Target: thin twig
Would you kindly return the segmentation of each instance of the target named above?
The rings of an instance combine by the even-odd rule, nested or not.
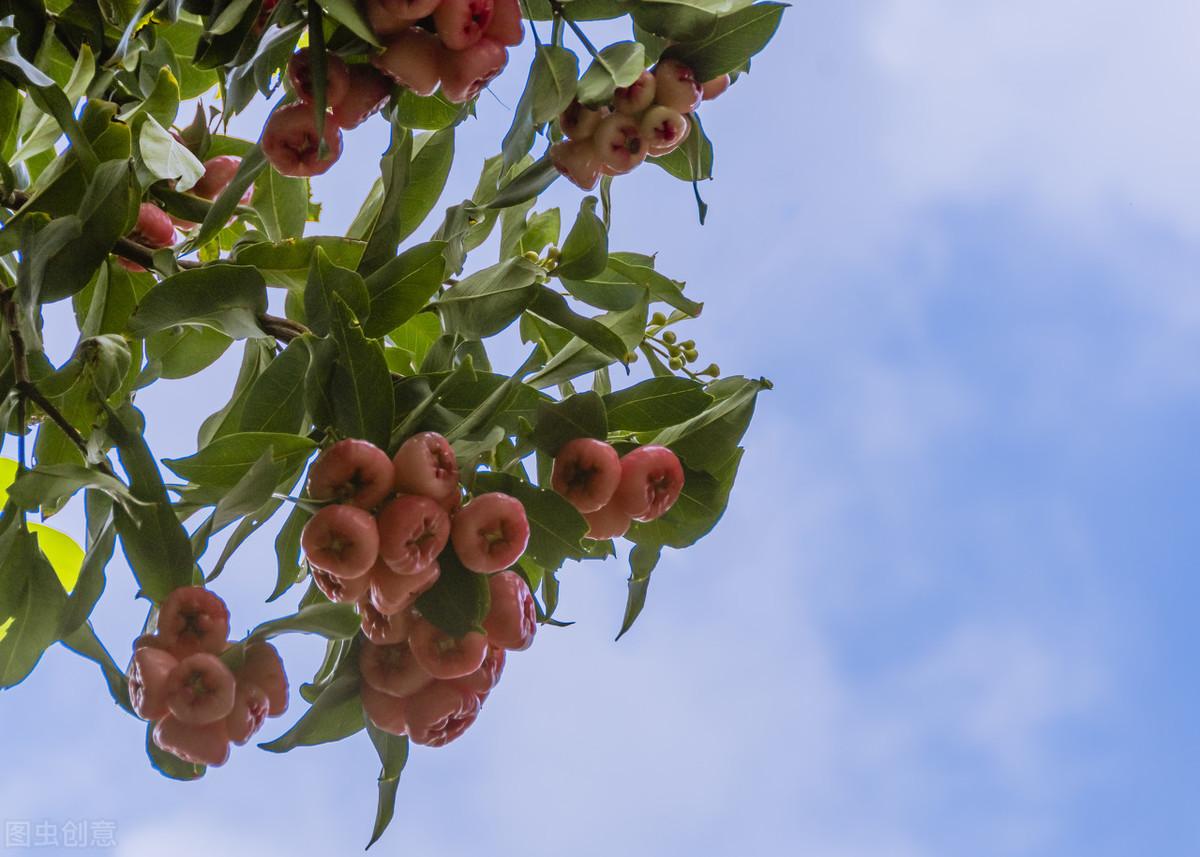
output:
[[[612,69],[600,54],[577,23],[568,15],[564,6],[557,0],[548,0],[550,6],[557,16],[562,19],[573,32],[594,59],[611,73]]]

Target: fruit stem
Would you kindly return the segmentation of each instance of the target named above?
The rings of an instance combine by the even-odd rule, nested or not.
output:
[[[557,0],[548,0],[549,4],[556,15],[565,22],[593,58],[612,75],[614,71],[603,58],[579,26],[567,13],[564,6]]]

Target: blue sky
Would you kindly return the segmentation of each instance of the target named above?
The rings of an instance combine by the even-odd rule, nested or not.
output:
[[[1200,407],[1200,166],[1200,68],[1194,60],[1200,9],[1189,3],[868,1],[798,4],[753,74],[704,112],[718,149],[718,180],[704,188],[711,219],[698,227],[689,188],[648,167],[616,183],[615,248],[660,252],[660,264],[707,304],[693,331],[706,359],[777,383],[760,404],[741,481],[722,527],[696,549],[664,558],[637,628],[613,644],[624,597],[624,565],[578,567],[563,574],[562,614],[579,624],[543,631],[532,651],[513,658],[477,727],[448,749],[416,752],[402,782],[397,819],[379,850],[386,854],[755,855],[781,852],[831,857],[956,857],[960,855],[1190,855],[1200,849],[1195,620]],[[377,761],[366,738],[278,757],[247,748],[198,785],[163,782],[144,763],[141,727],[109,705],[94,669],[57,648],[29,681],[3,698],[4,818],[116,820],[122,857],[256,852],[264,855],[349,853],[364,843],[373,814]],[[229,358],[198,379],[159,385],[141,398],[160,457],[193,452],[195,425],[223,401],[237,362]],[[316,188],[331,229],[352,217],[387,132],[377,121],[349,137],[346,160]],[[242,632],[270,613],[261,603],[273,580],[269,538],[256,539],[218,583]],[[515,67],[459,137],[460,153],[493,152],[522,83]],[[142,618],[128,579],[114,566],[96,625],[113,650],[124,653]],[[298,679],[318,663],[320,642],[289,639],[285,651]],[[444,201],[466,196],[478,166],[465,156]],[[549,199],[573,210],[579,193],[559,186]]]

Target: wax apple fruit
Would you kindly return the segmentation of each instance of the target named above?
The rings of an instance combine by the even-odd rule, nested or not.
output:
[[[601,121],[593,137],[593,143],[596,156],[602,165],[608,167],[617,174],[627,173],[642,163],[648,155],[648,149],[637,120],[623,114],[612,114]]]
[[[518,45],[523,41],[524,31],[520,6],[520,0],[495,0],[492,20],[485,34],[503,45],[510,47]]]
[[[377,645],[392,645],[406,642],[412,620],[409,610],[402,610],[389,614],[379,611],[368,597],[359,602],[362,632],[369,641]]]
[[[602,120],[607,114],[606,110],[597,110],[586,107],[577,101],[573,101],[559,117],[560,128],[566,136],[572,140],[585,140],[591,138]]]
[[[168,709],[175,718],[184,723],[196,725],[211,723],[226,717],[233,708],[235,692],[235,680],[233,674],[220,659],[209,653],[201,652],[181,659],[167,676],[165,688]]]
[[[507,50],[497,41],[489,37],[485,37],[461,50],[447,50],[442,53],[440,63],[443,95],[452,103],[464,103],[476,97],[484,87],[502,72],[507,62]]]
[[[256,642],[246,647],[243,664],[237,671],[236,675],[238,682],[246,682],[256,685],[264,691],[268,699],[270,716],[276,717],[286,712],[288,705],[288,683],[282,660],[273,644],[262,642]]]
[[[643,71],[641,75],[629,86],[616,89],[613,96],[613,109],[618,112],[633,116],[640,114],[654,104],[656,88],[656,77],[648,71]]]
[[[305,48],[293,54],[288,63],[287,70],[287,77],[293,91],[302,103],[313,104],[315,97],[312,54],[311,49]],[[341,58],[331,53],[325,53],[326,70],[325,98],[327,108],[337,105],[345,98],[350,88],[350,81],[347,66]]]
[[[705,82],[702,85],[702,97],[704,101],[712,100],[718,97],[728,89],[731,83],[730,75],[726,74]]]
[[[301,544],[310,564],[338,577],[355,578],[367,573],[376,562],[379,548],[379,535],[375,519],[370,513],[354,506],[339,504],[325,507],[317,511],[305,526],[301,536]]]
[[[447,48],[453,51],[459,51],[472,46],[480,41],[491,24],[494,11],[494,0],[443,0],[432,13],[438,35]]]
[[[134,241],[152,249],[158,249],[174,245],[176,236],[174,224],[165,212],[152,203],[142,203],[139,208],[138,219],[133,231],[130,236]]]
[[[263,132],[261,145],[267,159],[280,174],[293,177],[313,177],[327,172],[340,157],[342,149],[342,137],[340,129],[330,116],[325,124],[323,137],[327,148],[327,156],[321,157],[315,117],[312,106],[298,103],[276,109],[268,120]]]
[[[406,700],[405,719],[408,735],[415,744],[436,747],[443,746],[461,736],[477,719],[480,704],[477,696],[469,690],[447,682],[436,682]]]
[[[208,159],[204,164],[205,173],[190,190],[190,193],[205,199],[212,200],[217,198],[233,180],[241,166],[242,159],[236,156],[224,155]]]
[[[690,123],[682,114],[666,106],[657,105],[647,110],[640,122],[640,130],[649,148],[650,154],[656,156],[664,155],[674,150],[687,138],[691,128]]]
[[[445,509],[429,497],[408,494],[398,496],[384,507],[377,516],[380,534],[379,557],[395,574],[412,575],[423,572],[435,561],[446,545],[450,534],[450,519]]]
[[[267,718],[270,708],[269,701],[264,690],[250,682],[238,681],[236,687],[233,708],[224,720],[229,740],[240,746],[245,745],[253,735],[257,733]]]
[[[409,696],[432,682],[435,678],[416,660],[408,643],[380,646],[366,641],[359,652],[359,667],[364,681],[375,689],[393,696],[402,697]]]
[[[391,492],[394,478],[391,460],[383,450],[364,440],[346,439],[337,442],[323,452],[310,468],[307,486],[309,497],[320,502],[332,501],[372,510],[385,500]]]
[[[346,96],[332,109],[331,115],[335,123],[340,127],[347,130],[356,128],[381,109],[387,102],[393,91],[393,83],[375,68],[364,63],[349,66],[350,89]]]
[[[554,460],[551,483],[554,490],[565,498],[579,511],[585,513],[597,511],[609,502],[620,480],[622,469],[619,455],[609,443],[593,438],[576,438],[565,444],[559,451]]]
[[[475,694],[482,703],[499,682],[506,662],[506,650],[496,646],[489,646],[488,652],[483,663],[478,670],[462,678],[453,680],[452,683]]]
[[[413,656],[418,664],[428,673],[437,679],[454,679],[468,675],[478,669],[483,662],[487,652],[487,637],[477,632],[469,632],[458,639],[446,633],[425,619],[418,619],[413,624],[408,640]]]
[[[517,651],[528,649],[532,644],[537,628],[536,606],[527,584],[521,576],[511,571],[505,571],[488,577],[491,600],[490,610],[483,623],[488,641],[492,646]]]
[[[229,632],[229,612],[223,600],[210,591],[202,587],[182,587],[171,592],[162,604],[158,619],[158,634],[167,649],[179,659],[198,652],[218,654],[225,650]]]
[[[614,504],[624,513],[639,521],[649,521],[657,519],[671,509],[682,491],[684,476],[682,467],[676,455],[670,450],[662,446],[648,445],[633,450],[621,459],[622,471],[621,479],[613,499]]]
[[[590,138],[586,139],[562,141],[553,145],[550,150],[552,161],[558,172],[583,190],[594,190],[600,178],[601,168]]]
[[[595,540],[601,540],[622,537],[627,533],[632,523],[632,517],[624,512],[615,501],[610,501],[606,506],[597,511],[583,514],[590,527],[585,537]]]
[[[372,60],[375,66],[397,83],[422,96],[432,95],[437,89],[441,81],[440,61],[443,49],[437,37],[422,28],[410,27],[398,33],[388,40],[385,51]]]
[[[407,609],[413,605],[419,596],[433,586],[440,576],[440,568],[437,563],[433,563],[420,573],[403,575],[393,571],[381,561],[371,573],[370,579],[369,600],[383,614],[392,615]]]
[[[379,691],[364,682],[360,687],[361,698],[365,714],[378,729],[397,736],[406,734],[407,728],[405,715],[408,700]]]
[[[153,740],[158,747],[189,763],[212,766],[221,766],[228,760],[230,753],[230,744],[225,722],[221,720],[203,725],[189,724],[169,715],[158,721],[153,732]]]
[[[432,498],[449,511],[457,508],[460,499],[459,472],[455,455],[448,441],[441,435],[435,432],[425,432],[413,436],[404,442],[393,458],[395,489],[398,493],[419,495]]]
[[[704,94],[691,68],[678,60],[664,59],[655,66],[656,90],[655,101],[659,104],[672,108],[682,114],[691,113],[700,105]]]
[[[154,721],[166,716],[169,710],[167,703],[167,678],[178,662],[176,658],[168,652],[154,647],[147,646],[136,649],[127,672],[130,701],[136,715],[145,720]]]
[[[451,538],[455,552],[464,566],[477,573],[490,573],[508,568],[520,558],[528,544],[530,529],[523,505],[515,498],[503,493],[495,492],[478,496],[466,505],[455,517],[452,525]]]

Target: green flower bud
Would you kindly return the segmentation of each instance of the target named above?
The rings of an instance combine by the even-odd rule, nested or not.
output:
[[[695,341],[691,340],[687,340],[681,343],[681,347],[686,350],[693,350],[697,347]]]
[[[650,321],[651,325],[657,326],[661,327],[667,323],[667,317],[661,312],[655,312],[652,316]]]
[[[665,331],[662,335],[663,341],[669,344],[674,344],[677,338],[675,333],[671,331]]]
[[[717,364],[713,363],[697,374],[702,375],[706,375],[714,377],[719,377],[721,373],[720,367]]]
[[[684,357],[686,361],[690,363],[698,360],[699,354],[697,350],[693,349],[684,349]]]
[[[672,357],[669,362],[669,367],[673,370],[677,371],[683,368],[683,361],[678,357]]]

